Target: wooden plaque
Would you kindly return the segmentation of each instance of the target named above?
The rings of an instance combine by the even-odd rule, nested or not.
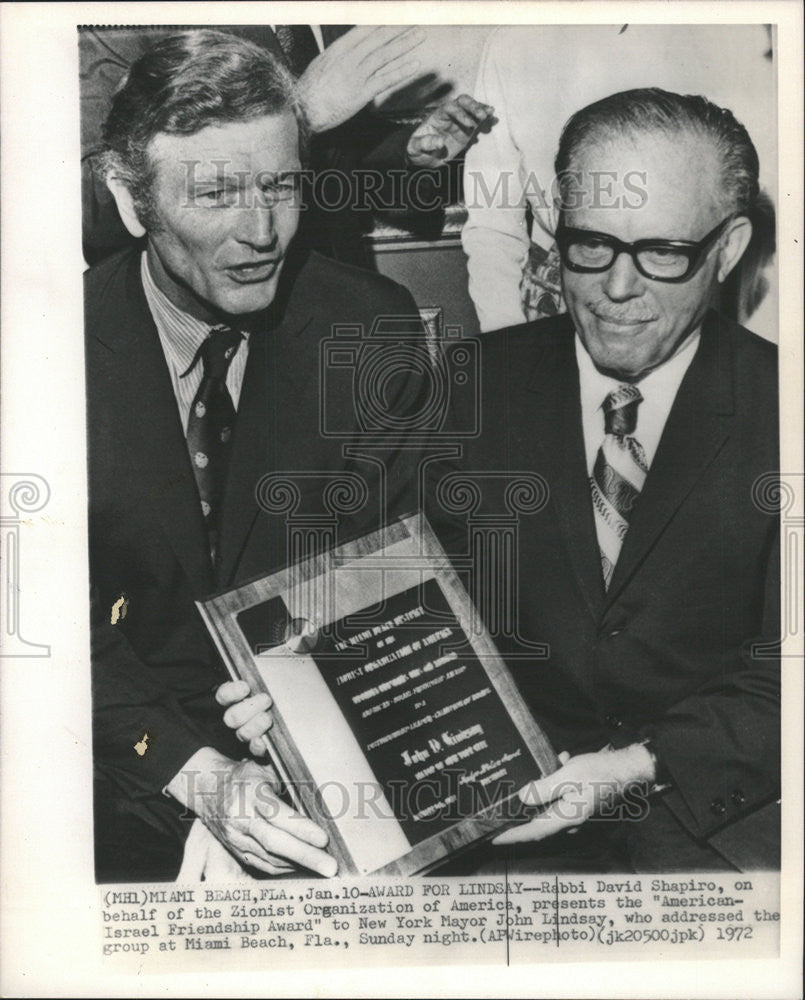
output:
[[[518,810],[517,791],[528,782],[558,768],[557,758],[526,706],[456,573],[422,513],[364,537],[197,604],[233,678],[245,679],[254,693],[268,690],[273,700],[274,723],[269,738],[272,759],[296,806],[327,830],[341,875],[407,875],[427,871],[451,855],[513,823]]]

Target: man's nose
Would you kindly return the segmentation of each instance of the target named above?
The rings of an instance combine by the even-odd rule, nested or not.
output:
[[[270,249],[276,241],[277,235],[274,214],[274,207],[263,199],[257,199],[253,205],[245,209],[240,220],[239,234],[241,242],[245,242],[257,249]]]
[[[642,289],[643,277],[637,269],[634,261],[628,253],[622,252],[616,256],[611,267],[606,273],[604,283],[604,290],[608,297],[615,301],[625,300],[639,295]]]

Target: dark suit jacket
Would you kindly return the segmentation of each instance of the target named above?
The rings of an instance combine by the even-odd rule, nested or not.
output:
[[[313,255],[287,262],[265,332],[253,334],[239,406],[219,543],[220,565],[212,570],[195,483],[167,366],[142,288],[138,253],[126,250],[87,272],[85,293],[89,474],[89,529],[92,618],[98,877],[142,879],[175,875],[185,824],[178,823],[178,808],[159,791],[203,744],[240,759],[245,751],[224,727],[212,691],[226,676],[193,601],[286,564],[286,515],[267,513],[258,506],[255,489],[262,476],[272,472],[297,473],[301,496],[298,513],[323,513],[322,488],[335,471],[348,470],[364,477],[369,502],[352,516],[340,518],[340,539],[373,529],[393,513],[416,508],[415,476],[407,466],[414,452],[389,453],[375,436],[371,461],[342,457],[357,421],[350,389],[327,393],[328,426],[345,433],[338,439],[320,434],[320,350],[335,321],[360,326],[368,333],[378,315],[417,316],[411,295],[388,279]],[[115,851],[121,836],[132,852],[132,831],[145,823],[169,840],[165,866],[144,870]],[[418,405],[414,371],[386,384],[390,408]],[[381,508],[377,468],[382,461],[387,473],[387,505]],[[112,606],[125,595],[126,615],[112,625]],[[133,747],[148,733],[147,751],[141,757]]]
[[[499,635],[521,689],[558,750],[594,751],[611,742],[617,747],[650,736],[672,782],[672,790],[651,799],[648,817],[628,825],[629,854],[638,869],[708,867],[714,845],[741,867],[773,866],[780,844],[769,831],[777,816],[779,789],[779,663],[770,652],[753,650],[754,641],[773,642],[779,635],[778,518],[756,498],[752,488],[760,476],[778,470],[777,348],[711,312],[704,323],[700,347],[681,385],[635,512],[608,593],[604,590],[586,467],[572,323],[567,315],[498,332],[484,338],[481,358],[483,427],[479,439],[466,445],[463,471],[520,470],[542,475],[550,495],[539,513],[519,514],[517,629],[523,641],[547,643],[549,655],[540,661],[519,642]],[[486,479],[479,515],[500,513],[505,502]],[[447,541],[455,552],[463,544],[455,537]]]

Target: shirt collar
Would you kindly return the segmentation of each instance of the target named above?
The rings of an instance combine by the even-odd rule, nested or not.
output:
[[[195,364],[200,346],[209,335],[215,324],[208,324],[178,308],[157,285],[153,278],[148,262],[146,250],[141,256],[141,274],[143,286],[147,301],[158,330],[166,354],[170,363],[181,376],[188,374]],[[244,338],[248,339],[249,331],[239,330]]]
[[[648,374],[637,384],[644,399],[669,398],[673,400],[700,342],[700,328],[697,328],[685,341],[670,358]],[[596,368],[577,332],[575,338],[575,347],[580,379],[580,386],[582,409],[587,412],[600,409],[608,394],[624,382],[602,373]]]
[[[638,385],[644,398],[674,399],[684,376],[698,348],[701,336],[699,328],[693,332],[669,359],[642,379]]]

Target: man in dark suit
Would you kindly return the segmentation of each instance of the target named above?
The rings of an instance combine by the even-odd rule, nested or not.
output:
[[[562,768],[522,792],[527,801],[546,807],[536,818],[497,837],[496,843],[584,867],[584,852],[608,852],[610,865],[638,871],[774,867],[779,864],[779,663],[774,645],[779,635],[778,520],[756,496],[761,478],[778,468],[777,352],[774,346],[708,309],[714,291],[736,266],[752,232],[746,215],[757,196],[757,156],[748,134],[730,113],[701,99],[646,89],[613,95],[576,113],[565,127],[555,165],[559,188],[557,239],[568,314],[488,335],[483,346],[483,433],[465,454],[465,470],[526,469],[543,476],[550,497],[541,512],[521,517],[518,558],[521,569],[516,636],[501,641],[519,685],[558,750],[567,751]],[[529,655],[521,639],[548,644],[545,658]],[[496,498],[487,492],[480,514],[494,512]]]
[[[345,457],[344,443],[360,441],[355,401],[343,391],[327,395],[327,425],[344,431],[340,440],[320,434],[321,346],[338,322],[368,334],[379,316],[406,317],[416,335],[416,308],[408,292],[384,278],[294,248],[299,206],[295,179],[303,165],[306,137],[287,68],[263,48],[232,35],[203,31],[165,38],[135,62],[108,115],[104,160],[107,181],[128,232],[145,240],[146,250],[118,253],[86,273],[85,298],[88,413],[96,866],[99,881],[174,879],[192,816],[200,816],[238,863],[276,875],[298,866],[329,875],[335,868],[322,830],[273,795],[270,770],[243,760],[243,746],[224,725],[213,691],[227,676],[193,603],[211,592],[286,565],[287,506],[273,499],[271,473],[286,473],[298,494],[294,514],[329,515],[344,537],[377,528],[394,509],[415,507],[410,450],[392,455],[375,435],[367,459]],[[385,402],[404,419],[421,390],[414,367],[384,380]],[[356,496],[344,506],[330,488],[340,482]]]

